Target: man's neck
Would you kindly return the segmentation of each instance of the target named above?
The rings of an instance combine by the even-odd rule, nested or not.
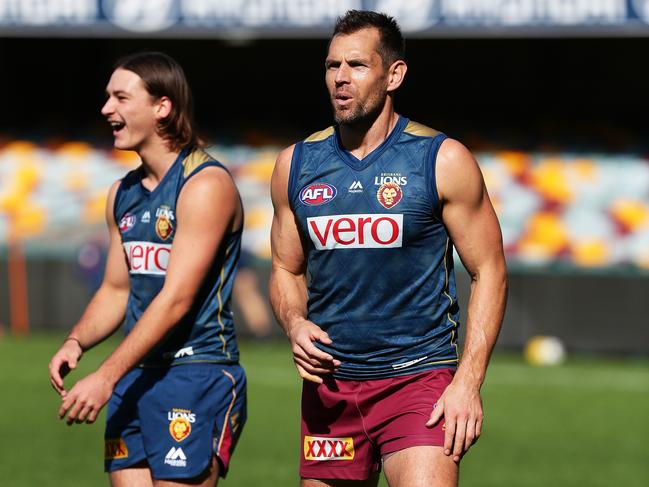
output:
[[[394,112],[393,106],[387,104],[377,118],[365,124],[345,125],[340,124],[339,129],[342,144],[345,149],[349,151],[357,158],[361,160],[375,149],[387,138],[394,128],[399,118],[398,114]]]
[[[177,158],[180,151],[176,150],[172,150],[164,140],[160,140],[153,143],[148,144],[141,148],[137,151],[142,161],[145,174],[143,181],[148,190],[156,187],[164,177],[167,172]]]

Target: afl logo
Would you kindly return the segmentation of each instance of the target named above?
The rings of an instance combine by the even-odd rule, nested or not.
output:
[[[304,205],[315,206],[325,204],[333,200],[336,196],[337,190],[334,186],[327,183],[315,183],[305,187],[304,187],[300,193],[300,200]]]
[[[125,233],[131,229],[136,223],[136,217],[137,216],[126,213],[122,218],[119,223],[119,230],[121,233]]]
[[[391,182],[386,182],[380,186],[377,192],[377,198],[380,204],[387,209],[389,209],[395,206],[399,203],[402,198],[402,191],[400,187],[397,183]]]

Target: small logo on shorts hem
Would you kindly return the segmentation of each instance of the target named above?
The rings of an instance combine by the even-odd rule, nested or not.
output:
[[[409,367],[429,358],[426,356],[419,358],[402,363],[390,365],[393,369],[397,370]]]
[[[172,447],[167,454],[165,458],[164,463],[173,467],[187,467],[187,458],[181,448]]]
[[[109,460],[122,459],[128,457],[128,449],[125,442],[122,438],[115,439],[105,439],[105,459]]]
[[[349,437],[339,437],[333,438],[304,436],[304,458],[307,460],[324,461],[329,460],[353,460],[355,452],[353,442],[353,438]]]

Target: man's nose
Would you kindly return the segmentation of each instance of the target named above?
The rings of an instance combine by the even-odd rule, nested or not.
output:
[[[350,82],[351,72],[350,67],[346,63],[342,63],[336,71],[335,82],[338,85],[348,83]]]
[[[101,109],[101,113],[103,116],[107,116],[111,114],[113,111],[113,106],[112,97],[109,97],[104,104]]]

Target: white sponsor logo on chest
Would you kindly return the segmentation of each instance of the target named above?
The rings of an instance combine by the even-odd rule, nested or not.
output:
[[[320,250],[366,248],[391,248],[402,247],[403,227],[403,214],[351,214],[349,215],[335,215],[312,217],[307,218],[307,225],[310,237],[316,249]]]
[[[165,275],[171,250],[171,244],[164,244],[148,242],[133,241],[129,242],[122,243],[127,256],[130,274],[140,274]]]

